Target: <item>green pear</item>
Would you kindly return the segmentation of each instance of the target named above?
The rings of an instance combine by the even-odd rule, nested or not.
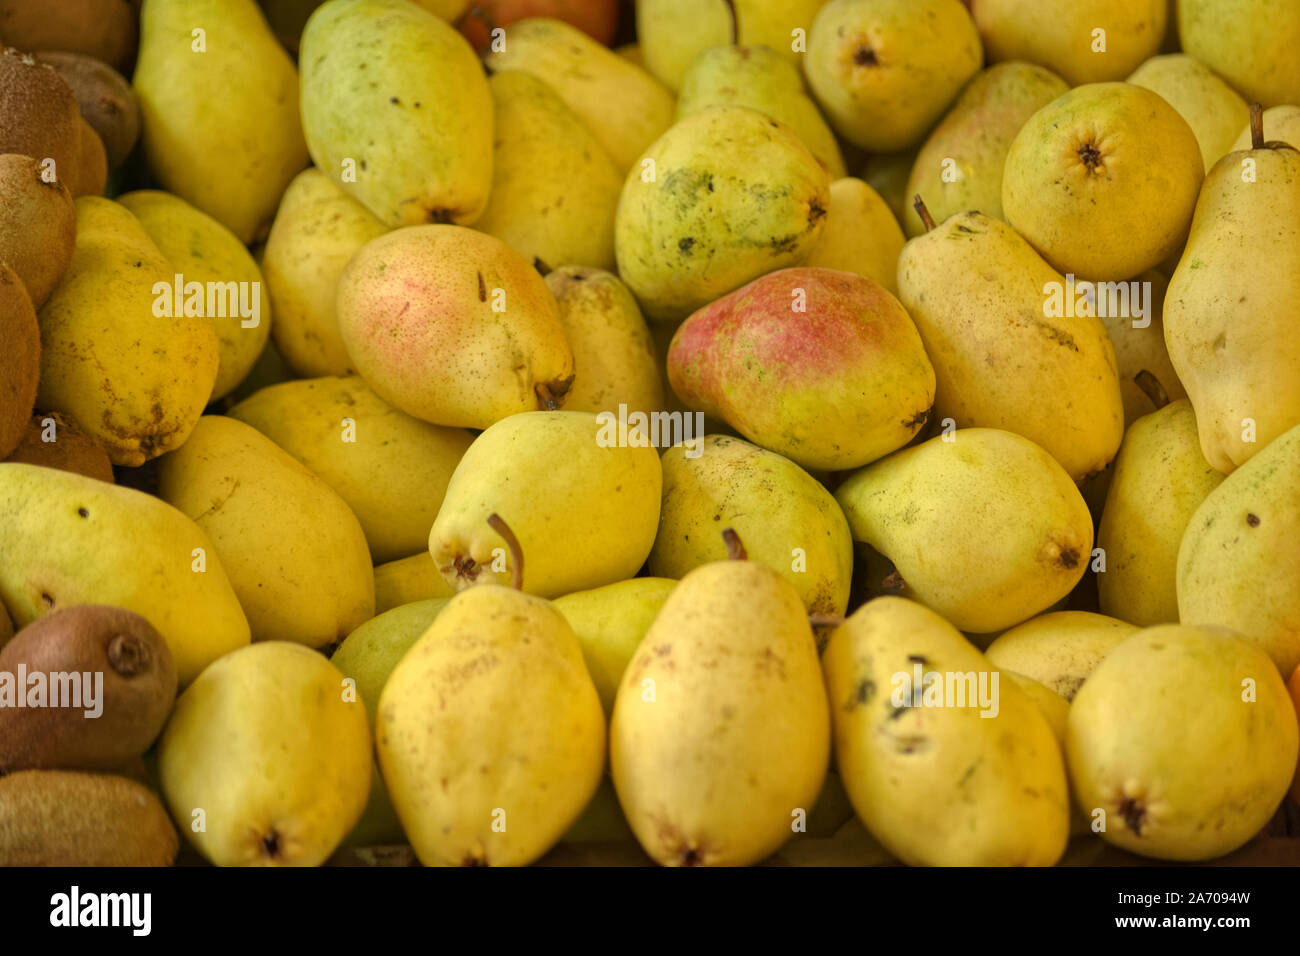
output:
[[[212,300],[218,314],[208,314],[219,342],[219,365],[211,399],[222,399],[244,380],[264,348],[272,326],[272,309],[262,296],[263,276],[247,248],[223,225],[178,197],[156,190],[137,190],[118,197],[117,201],[135,215],[178,275],[182,274],[184,282],[219,283],[225,298]],[[239,290],[239,285],[250,291],[246,294]]]
[[[468,41],[449,24],[407,0],[329,0],[314,12],[302,34],[299,61],[303,64],[301,111],[308,149],[317,167],[390,227],[432,222],[472,224],[484,210],[492,180],[493,105],[485,77]]]
[[[826,170],[787,126],[755,110],[738,106],[707,107],[682,119],[651,145],[625,180],[615,224],[615,243],[619,274],[651,320],[676,321],[765,273],[801,262],[819,240],[829,204],[829,179]]]
[[[345,375],[354,371],[338,330],[336,306],[338,280],[346,264],[364,244],[388,231],[383,222],[314,166],[297,175],[285,192],[263,251],[262,270],[275,321],[270,333],[288,365],[301,376]]]
[[[1030,63],[1016,61],[995,65],[979,73],[966,87],[917,154],[906,187],[906,196],[922,195],[934,219],[940,222],[960,212],[979,211],[998,219],[1004,219],[1001,194],[1004,165],[1011,143],[1020,129],[1032,114],[1068,91],[1068,85],[1053,72]],[[903,222],[909,236],[919,236],[926,230],[917,212],[908,205]]]
[[[897,296],[897,264],[905,239],[899,224],[887,202],[869,185],[861,179],[845,178],[831,182],[829,207],[821,236],[806,259],[805,266],[850,272],[871,279]]]
[[[548,84],[584,123],[622,173],[630,168],[639,155],[673,123],[674,95],[648,72],[610,50],[580,30],[560,20],[542,17],[521,19],[505,28],[499,49],[495,48],[483,59],[489,74],[517,70],[531,74]]]
[[[1109,651],[1137,632],[1139,627],[1105,615],[1082,611],[1057,611],[1040,615],[1002,633],[987,646],[985,654],[989,661],[999,669],[1016,673],[1036,681],[1071,702],[1083,683]]]
[[[1097,577],[1101,611],[1143,627],[1179,621],[1176,576],[1179,548],[1193,513],[1225,477],[1207,463],[1198,444],[1196,416],[1185,398],[1139,419],[1129,428],[1117,459],[1098,534],[1098,544],[1106,554],[1106,570]],[[1217,586],[1212,593],[1216,602],[1223,597]]]
[[[218,866],[317,866],[325,861],[356,822],[366,803],[371,771],[371,742],[365,708],[346,688],[343,675],[324,656],[298,644],[273,641],[242,648],[214,663],[180,696],[157,747],[160,785],[174,819],[195,848]]]
[[[427,547],[420,553],[374,566],[375,610],[376,615],[409,603],[454,596],[455,590],[443,578],[434,563]]]
[[[1126,280],[1158,265],[1181,247],[1186,237],[1204,172],[1200,147],[1188,122],[1157,93],[1131,84],[1110,82],[1079,86],[1032,115],[1016,136],[1007,155],[1002,187],[1002,204],[1006,219],[1059,271],[1098,281]]]
[[[618,686],[628,663],[677,582],[668,578],[639,577],[588,590],[573,592],[555,599],[554,607],[562,613],[575,633],[607,718],[612,714]]]
[[[1288,105],[1281,105],[1264,110],[1262,119],[1268,140],[1285,142],[1300,150],[1300,106]],[[1232,146],[1232,151],[1252,149],[1252,131],[1249,122],[1241,131]]]
[[[625,815],[645,851],[660,864],[675,866],[739,866],[762,860],[793,836],[795,825],[813,808],[826,774],[830,741],[830,722],[813,633],[797,590],[773,570],[753,561],[731,560],[706,564],[689,572],[669,596],[622,677],[610,727],[610,770]]]
[[[607,774],[602,777],[600,784],[588,805],[561,838],[561,843],[600,844],[635,842],[635,836],[624,816],[611,778]]]
[[[407,651],[426,631],[446,603],[446,599],[414,601],[380,614],[353,630],[329,658],[345,679],[353,680],[372,727],[376,725],[379,698],[390,674]],[[376,762],[373,768],[367,805],[356,825],[343,841],[346,846],[398,845],[407,841]]]
[[[1177,556],[1177,593],[1179,620],[1192,625],[1217,625],[1235,630],[1244,638],[1256,642],[1272,657],[1283,677],[1290,677],[1300,663],[1300,553],[1296,543],[1300,538],[1300,424],[1278,437],[1206,496],[1188,522]]]
[[[406,557],[426,549],[428,530],[436,517],[453,470],[473,440],[473,434],[464,429],[440,427],[418,420],[385,403],[357,376],[295,380],[266,388],[228,410],[229,416],[257,429],[331,487],[346,503],[361,525],[376,564]]]
[[[331,644],[374,615],[372,568],[362,528],[344,501],[323,481],[248,424],[216,415],[202,418],[184,446],[161,460],[158,471],[158,496],[184,513],[208,534],[246,613],[255,640],[295,641],[315,648]]]
[[[412,416],[437,425],[482,429],[514,413],[557,406],[573,382],[573,358],[554,297],[536,268],[498,238],[457,225],[425,225],[394,230],[366,244],[352,258],[339,278],[337,308],[339,332],[352,364],[380,398]]]
[[[664,408],[664,388],[652,336],[633,295],[616,275],[596,268],[565,265],[546,274],[545,281],[556,300],[565,334],[574,356],[575,381],[563,400],[566,411],[617,412],[620,405],[626,405],[629,412],[653,413]]]
[[[1150,58],[1129,76],[1127,82],[1149,89],[1159,94],[1182,115],[1192,129],[1200,146],[1205,170],[1211,169],[1216,162],[1231,149],[1235,135],[1249,119],[1249,106],[1239,94],[1199,60],[1184,54],[1169,54]]]
[[[1036,615],[1067,595],[1083,575],[1091,558],[1093,534],[1091,514],[1069,475],[1043,449],[1019,435],[989,427],[956,430],[898,452],[849,476],[836,493],[856,540],[866,542],[893,562],[904,594],[938,612],[960,630],[980,634],[1003,630]]]
[[[963,428],[974,426],[1006,429],[1029,438],[1053,455],[1076,482],[1106,467],[1122,441],[1124,415],[1113,346],[1103,323],[1086,308],[1079,308],[1067,282],[1009,225],[982,213],[964,211],[905,245],[899,261],[900,298],[915,323],[935,370],[937,387],[933,419]]]
[[[822,662],[831,709],[837,767],[858,816],[891,854],[911,865],[1053,865],[1065,850],[1069,828],[1069,792],[1061,752],[1047,717],[1031,697],[1003,675],[947,621],[925,607],[899,597],[882,597],[865,604],[831,634]]]
[[[474,587],[453,597],[389,676],[380,698],[376,734],[379,763],[396,811],[420,861],[426,865],[525,865],[543,855],[564,833],[589,803],[602,777],[606,737],[602,708],[571,627],[549,601],[504,586]]]
[[[1300,103],[1300,60],[1296,55],[1296,37],[1300,35],[1300,7],[1289,0],[1178,0],[1178,27],[1183,50],[1206,64],[1252,102],[1258,102],[1266,107]]]
[[[495,149],[492,185],[488,205],[474,227],[505,241],[521,255],[544,269],[568,263],[605,269],[614,265],[613,221],[622,186],[621,172],[585,124],[544,81],[523,71],[505,71],[489,78],[494,105]]]
[[[853,563],[852,540],[848,524],[833,496],[821,484],[792,461],[737,438],[709,434],[700,448],[689,450],[681,444],[667,450],[661,458],[664,478],[659,528],[648,562],[651,574],[680,579],[697,566],[726,558],[726,545],[716,533],[718,526],[734,528],[745,544],[749,558],[775,570],[794,586],[810,613],[842,615],[847,608]]]
[[[958,0],[831,0],[822,7],[809,32],[804,67],[809,86],[833,127],[844,139],[870,152],[893,152],[917,145],[983,63],[980,39],[968,12]]]
[[[798,37],[806,36],[816,14],[827,0],[641,0],[636,5],[636,23],[639,45],[647,67],[674,91],[684,86],[686,75],[697,55],[709,48],[731,44],[768,47],[796,68],[800,63]]]
[[[789,126],[817,159],[823,163],[833,180],[845,176],[844,161],[834,135],[806,91],[797,64],[768,46],[715,46],[703,51],[693,60],[682,78],[676,112],[677,120],[710,106],[743,106],[758,110]]]
[[[1145,297],[1144,315],[1137,317],[1108,309],[1097,310],[1114,346],[1126,430],[1138,419],[1158,409],[1165,400],[1176,401],[1187,397],[1186,391],[1175,370],[1165,343],[1163,316],[1168,280],[1160,271],[1149,270],[1136,278]]]
[[[524,591],[549,598],[634,577],[651,550],[658,522],[662,479],[657,452],[646,443],[620,442],[617,423],[587,412],[530,412],[508,417],[479,435],[454,470],[442,507],[429,533],[429,550],[444,579],[458,589],[486,583],[507,583],[520,574]],[[509,552],[510,537],[516,537],[527,560],[521,568]],[[487,522],[494,513],[508,526],[509,536]]]
[[[140,43],[133,81],[141,112],[143,149],[149,166],[164,188],[220,222],[243,243],[264,236],[287,184],[309,162],[298,110],[299,82],[294,63],[271,31],[255,0],[147,0],[140,13]]]
[[[1170,357],[1195,409],[1202,450],[1207,461],[1221,472],[1230,472],[1300,421],[1300,339],[1290,334],[1285,320],[1300,297],[1300,151],[1284,143],[1265,142],[1265,130],[1257,123],[1252,150],[1225,155],[1207,176],[1183,256],[1169,283],[1163,325]]]
[[[136,466],[183,444],[211,396],[219,365],[219,342],[210,319],[177,310],[173,292],[174,270],[136,217],[118,203],[88,195],[77,200],[77,241],[70,266],[39,312],[42,360],[36,407],[70,414],[105,448],[114,464]]]
[[[174,659],[180,686],[188,685],[210,662],[250,642],[249,625],[210,537],[184,514],[154,496],[67,471],[20,463],[0,463],[0,600],[19,629],[56,608],[84,604],[107,604],[130,610],[146,618],[164,638]]]
[[[1054,70],[1072,86],[1124,78],[1160,49],[1168,19],[1167,0],[1091,0],[1083,4],[1072,0],[971,0],[972,14],[989,61],[1026,60]]]
[[[1221,628],[1163,625],[1143,630],[1110,652],[1080,689],[1070,708],[1066,755],[1078,802],[1104,840],[1133,853],[1165,860],[1196,861],[1222,856],[1249,841],[1270,820],[1288,791],[1297,759],[1298,737],[1296,713],[1282,680],[1261,649]]]

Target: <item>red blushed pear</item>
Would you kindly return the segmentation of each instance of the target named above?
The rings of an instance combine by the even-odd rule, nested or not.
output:
[[[801,267],[772,272],[695,312],[679,328],[670,345],[667,363],[670,386],[688,407],[722,419],[752,441],[810,468],[840,470],[865,465],[905,445],[926,423],[935,395],[935,373],[914,324],[897,299],[875,281],[854,274],[828,269]]]

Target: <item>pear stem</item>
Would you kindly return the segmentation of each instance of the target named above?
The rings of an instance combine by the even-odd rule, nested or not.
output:
[[[913,206],[921,220],[925,228],[926,232],[933,230],[936,224],[931,214],[919,194],[914,194]]]
[[[845,622],[845,618],[840,615],[817,613],[811,613],[808,615],[810,626],[814,628],[836,628],[840,626]]]
[[[1157,410],[1162,409],[1170,403],[1170,398],[1162,384],[1154,374],[1147,370],[1143,369],[1134,376],[1136,383],[1151,401]]]
[[[747,553],[737,533],[732,528],[728,528],[722,531],[723,540],[726,546],[729,560],[747,560]]]
[[[545,409],[549,411],[554,411],[559,409],[560,405],[549,388],[545,383],[538,383],[535,387],[535,391]]]
[[[1263,109],[1261,104],[1256,102],[1250,105],[1250,125],[1252,149],[1257,150],[1263,148],[1265,144],[1263,128]]]
[[[726,4],[730,18],[731,28],[731,38],[730,45],[734,46],[739,45],[739,26],[737,13],[733,0],[723,0]]]
[[[521,546],[519,540],[503,519],[498,514],[494,513],[487,518],[488,525],[505,540],[511,559],[512,577],[511,586],[516,590],[522,590],[524,566],[524,560]]]

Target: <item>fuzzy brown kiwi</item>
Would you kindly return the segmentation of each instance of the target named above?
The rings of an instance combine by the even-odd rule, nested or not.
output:
[[[4,343],[0,350],[0,456],[6,456],[17,446],[26,428],[34,405],[40,372],[41,340],[35,310],[20,277],[8,266],[0,262],[0,343]]]
[[[115,770],[144,753],[159,735],[175,700],[177,676],[173,658],[164,640],[144,617],[122,608],[105,605],[77,605],[49,613],[19,631],[0,651],[0,674],[46,675],[47,696],[44,706],[0,706],[0,774],[27,769]],[[82,695],[74,702],[54,707],[55,675],[78,675]],[[79,506],[75,501],[68,504],[87,525],[99,518],[95,506]],[[92,685],[99,695],[91,709],[85,695]],[[17,694],[27,694],[27,688],[19,685]],[[98,710],[97,716],[88,716],[87,710]]]
[[[84,175],[80,171],[83,149],[81,128],[83,123],[76,98],[71,89],[51,66],[40,63],[32,56],[10,48],[0,52],[0,153],[17,153],[30,156],[40,162],[52,159],[56,177],[65,183],[75,198]],[[4,36],[2,23],[0,36]]]
[[[39,162],[28,155],[3,154],[0,158],[0,261],[10,266],[22,281],[34,308],[40,309],[71,262],[76,236],[76,212],[72,195],[63,183],[44,180]]]
[[[105,147],[109,169],[116,169],[129,155],[139,136],[140,118],[138,102],[133,90],[122,75],[101,60],[83,54],[63,52],[40,52],[35,55],[39,61],[53,67],[74,92],[83,117],[98,133]]]
[[[0,866],[168,866],[174,861],[179,845],[178,834],[156,794],[136,781],[113,775],[76,772],[32,770],[0,777]]]
[[[128,0],[48,0],[38,3],[31,0],[0,0],[0,35],[8,45],[27,51],[51,49],[63,50],[95,56],[122,72],[128,72],[134,60],[138,37],[138,12]]]
[[[115,483],[111,462],[105,449],[73,419],[55,412],[35,411],[29,421],[27,428],[17,446],[4,461],[31,464],[72,472],[110,483]]]

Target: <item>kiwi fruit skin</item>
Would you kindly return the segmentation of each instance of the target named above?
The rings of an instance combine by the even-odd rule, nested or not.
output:
[[[8,45],[27,51],[52,49],[85,54],[99,58],[123,73],[129,72],[135,56],[138,39],[138,9],[127,0],[47,0],[41,3],[30,0],[0,0],[0,35]]]
[[[0,343],[4,343],[0,350],[0,457],[7,457],[20,442],[34,406],[41,365],[41,340],[35,310],[24,285],[12,268],[0,261]]]
[[[18,444],[4,461],[38,465],[76,473],[110,483],[115,481],[112,465],[105,449],[70,417],[54,412],[38,411],[34,412]],[[53,437],[52,441],[43,440],[48,432]]]
[[[2,154],[0,158],[0,261],[10,266],[22,281],[34,308],[40,309],[70,264],[75,246],[76,228],[76,210],[71,193],[63,183],[44,179],[40,164],[32,157],[19,154]]]
[[[116,770],[145,752],[160,734],[176,698],[177,676],[173,659],[162,636],[141,616],[121,608],[104,605],[79,605],[51,612],[20,630],[0,651],[0,672],[17,675],[22,664],[27,673],[73,673],[84,674],[102,675],[101,715],[89,718],[82,706],[0,707],[0,774],[29,769]],[[93,522],[94,513],[82,516]],[[24,695],[26,688],[19,686],[17,692]]]
[[[98,134],[83,117],[79,117],[79,130],[80,142],[76,172],[78,185],[72,192],[77,197],[88,195],[102,196],[106,186],[108,170],[106,149]]]
[[[10,48],[0,52],[0,153],[16,153],[29,156],[40,162],[53,160],[55,176],[65,184],[75,200],[82,178],[79,167],[82,161],[82,121],[79,106],[71,89],[52,67],[40,63],[32,56]]]
[[[36,59],[53,67],[71,88],[79,104],[82,116],[97,133],[105,146],[109,170],[117,169],[132,151],[140,133],[140,115],[138,101],[134,92],[123,76],[103,61],[87,55],[60,51],[36,53]]]
[[[158,796],[136,781],[113,775],[51,770],[31,770],[0,777],[0,866],[111,866],[140,867],[172,865],[179,847],[179,837]]]

